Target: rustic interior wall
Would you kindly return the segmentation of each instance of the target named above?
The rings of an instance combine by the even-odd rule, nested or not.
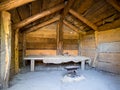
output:
[[[56,55],[57,42],[56,39],[56,25],[57,27],[56,23],[49,25],[42,28],[34,32],[28,33],[26,36],[26,55]],[[78,37],[77,33],[74,32],[68,28],[69,27],[64,26],[63,41],[63,53],[67,53],[67,52],[72,55],[77,55],[78,53]]]
[[[90,57],[92,59],[92,63],[93,61],[95,56],[96,50],[95,38],[95,34],[93,33],[94,34],[83,35],[81,43],[81,55],[84,56]]]
[[[97,68],[103,70],[115,73],[119,73],[120,75],[120,28],[116,28],[118,29],[114,29],[105,31],[98,32],[96,33],[97,41],[98,55],[97,62],[98,60],[97,64]]]

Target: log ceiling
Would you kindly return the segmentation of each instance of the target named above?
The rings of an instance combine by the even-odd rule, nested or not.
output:
[[[61,22],[70,28],[79,33],[84,33],[92,31],[98,31],[111,29],[115,28],[120,27],[120,0],[0,0],[0,11],[6,10],[10,12],[12,17],[12,25],[14,29],[15,29],[19,28],[21,32],[26,31],[34,31],[40,28],[60,20],[62,20],[58,23],[62,23]],[[60,16],[60,18],[59,19],[56,17]]]

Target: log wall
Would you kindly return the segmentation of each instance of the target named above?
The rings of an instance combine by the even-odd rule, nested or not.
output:
[[[97,43],[98,43],[97,47],[98,49],[97,68],[102,70],[114,73],[120,74],[120,28],[116,28],[118,29],[114,29],[105,31],[98,32],[96,33],[97,39]]]

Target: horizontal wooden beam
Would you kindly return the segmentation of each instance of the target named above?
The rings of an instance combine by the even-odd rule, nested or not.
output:
[[[8,0],[6,1],[5,1],[1,3],[0,4],[0,11],[3,11],[12,9],[20,6],[34,1],[36,0]]]
[[[71,14],[77,18],[90,27],[94,30],[98,30],[98,27],[94,24],[88,20],[80,14],[79,14],[73,10],[71,9],[69,10],[70,14]]]
[[[120,12],[120,6],[116,0],[106,0],[109,4],[113,6],[116,10]]]
[[[60,19],[59,15],[58,17],[56,17],[47,21],[46,21],[35,26],[27,30],[25,30],[26,33],[30,32],[35,31],[40,28],[50,24],[55,22],[59,20]]]
[[[78,33],[85,34],[87,33],[82,31],[81,31],[77,28],[68,22],[64,20],[63,23],[74,31]]]
[[[15,24],[13,28],[20,28],[24,27],[24,26],[29,24],[39,19],[54,13],[64,8],[64,4],[59,4],[61,5],[57,5],[57,6],[42,12],[32,16],[16,24]]]

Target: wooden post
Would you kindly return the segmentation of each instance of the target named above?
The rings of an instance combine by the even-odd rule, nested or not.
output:
[[[93,62],[92,66],[95,67],[96,67],[98,55],[99,55],[98,46],[98,31],[95,31],[95,38],[96,50],[95,56]]]
[[[19,39],[19,29],[16,29],[15,32],[15,73],[17,74],[19,71],[19,44],[18,46],[19,42],[18,39],[19,41],[18,37]]]
[[[60,18],[57,29],[57,55],[62,55],[63,53],[63,20],[64,20],[66,15],[68,14],[69,10],[72,5],[74,1],[75,0],[68,0],[67,4],[65,6]]]
[[[6,88],[8,87],[9,75],[10,70],[11,56],[11,20],[10,22],[11,17],[10,13],[6,12],[7,11],[3,11],[2,10],[0,19],[1,25],[0,24],[1,38],[1,68],[0,66],[1,72],[0,71],[1,75],[1,76],[3,87]]]
[[[57,33],[56,37],[57,41],[57,55],[62,55],[63,53],[63,21],[60,19],[58,23],[57,31],[56,35]]]
[[[23,33],[23,38],[22,45],[23,49],[22,54],[23,66],[25,66],[24,56],[26,55],[26,33]]]
[[[81,56],[81,45],[82,35],[78,33],[79,37],[78,38],[78,55]]]

